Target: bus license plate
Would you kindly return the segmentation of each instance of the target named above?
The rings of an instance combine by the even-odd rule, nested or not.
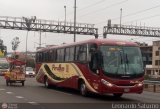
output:
[[[123,90],[125,91],[123,92],[129,92],[131,90],[127,88]]]

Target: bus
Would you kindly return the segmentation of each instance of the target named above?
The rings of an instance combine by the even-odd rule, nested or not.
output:
[[[3,44],[3,40],[1,38],[0,41],[0,58],[2,58],[6,57],[7,53],[7,47]]]
[[[96,93],[102,95],[109,94],[113,94],[114,97],[120,97],[126,93],[137,93],[139,94],[143,92],[144,69],[143,65],[141,52],[139,47],[136,43],[124,41],[117,40],[101,39],[91,39],[86,41],[71,43],[73,44],[64,44],[59,46],[55,46],[41,49],[36,52],[36,80],[41,83],[42,83],[47,87],[54,85],[60,87],[65,87],[69,88],[78,89],[81,95],[86,96],[90,92]]]
[[[9,62],[5,59],[7,58],[0,58],[0,76],[4,76],[4,75],[9,69]]]
[[[7,53],[7,47],[5,46],[0,45],[0,58],[2,58],[6,57]]]

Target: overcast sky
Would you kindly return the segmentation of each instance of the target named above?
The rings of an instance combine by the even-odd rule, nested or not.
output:
[[[129,25],[147,26],[156,27],[160,27],[160,0],[77,0],[77,22],[95,24],[95,27],[99,29],[99,34],[102,34],[103,26],[107,25],[107,21],[108,19],[112,19],[112,24],[119,24],[120,20],[120,10],[122,7],[122,24]],[[21,16],[28,17],[35,16],[39,19],[54,20],[64,21],[65,13],[64,9],[64,5],[66,5],[67,15],[67,21],[69,22],[73,22],[74,15],[73,14],[74,0],[0,0],[0,16],[2,16],[23,17]],[[28,31],[8,30],[0,29],[0,37],[3,41],[4,39],[4,44],[7,45],[8,51],[12,51],[11,46],[11,40],[15,37],[19,37],[20,41],[21,41],[17,51],[25,51],[25,40],[27,32]],[[43,46],[48,45],[53,45],[51,44],[58,45],[64,43],[62,42],[69,43],[73,42],[73,35],[69,34],[69,35],[65,34],[55,33],[42,33],[42,40]],[[28,50],[31,51],[35,51],[39,41],[39,33],[37,32],[29,32],[28,41]],[[146,42],[150,44],[154,40],[160,40],[157,38],[135,37],[123,36],[118,36],[108,35],[108,38],[116,39],[129,40],[133,39],[136,41]],[[79,41],[94,38],[94,36],[77,35],[77,40],[75,41]]]

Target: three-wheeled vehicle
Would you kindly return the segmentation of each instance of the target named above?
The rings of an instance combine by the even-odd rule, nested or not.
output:
[[[4,78],[5,76],[6,81],[6,85],[8,86],[13,84],[11,83],[21,83],[22,85],[23,86],[24,86],[25,80],[25,73],[23,67],[24,69],[23,65],[25,65],[25,63],[19,60],[15,59],[16,60],[12,60],[10,63],[10,67],[9,71],[6,72]]]

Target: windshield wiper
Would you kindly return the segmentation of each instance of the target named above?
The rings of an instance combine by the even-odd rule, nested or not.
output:
[[[125,66],[126,70],[125,72],[127,73],[127,69],[129,72],[129,63],[128,54],[127,53],[125,54],[126,60],[125,58],[126,62],[126,66],[127,64],[126,68]]]
[[[119,51],[120,63],[119,65],[119,61],[117,67],[116,75],[117,73],[118,75],[119,68],[121,64],[122,66],[123,62],[121,51]],[[118,62],[118,58],[117,60]]]

